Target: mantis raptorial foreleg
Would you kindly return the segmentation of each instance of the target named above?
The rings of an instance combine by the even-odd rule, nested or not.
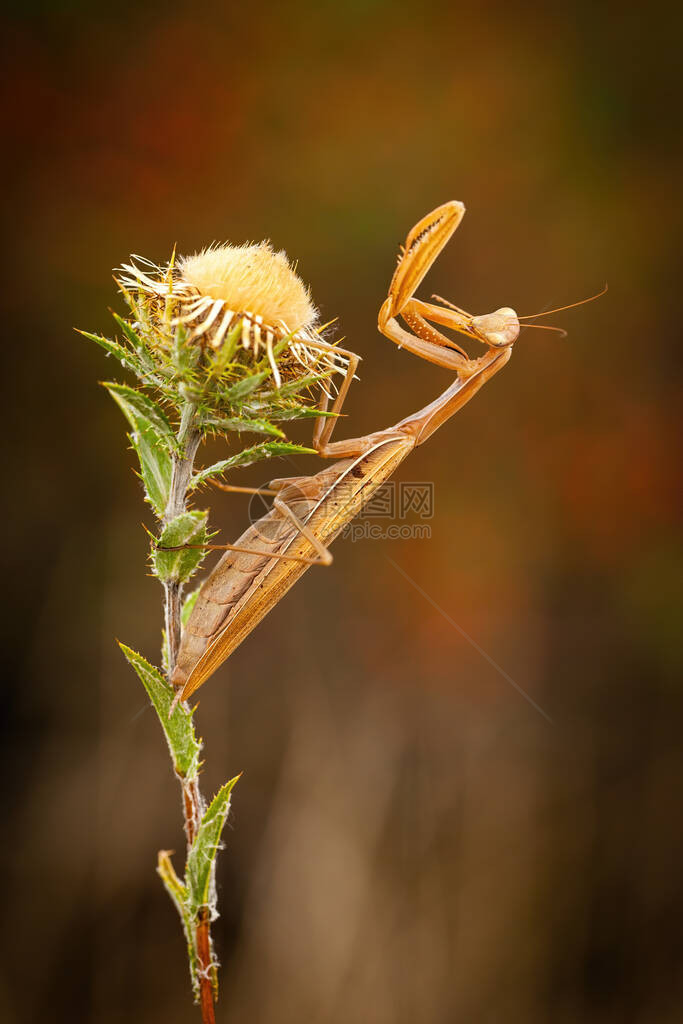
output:
[[[462,349],[428,324],[421,314],[406,308],[400,314],[416,333],[410,333],[403,328],[394,317],[388,317],[381,312],[379,320],[379,328],[385,336],[402,348],[436,365],[455,371],[464,376],[469,376],[476,369],[477,361],[469,359]],[[386,314],[385,307],[381,308]]]
[[[462,348],[433,327],[431,323],[437,323],[496,349],[507,347],[515,341],[519,333],[519,321],[514,311],[507,307],[483,316],[474,316],[449,303],[443,306],[425,302],[415,298],[414,293],[439,253],[455,231],[464,213],[464,206],[456,201],[442,205],[419,222],[409,234],[390,285],[388,296],[381,308],[378,319],[379,330],[397,345],[435,364],[456,371],[462,379],[475,375],[483,361],[488,361],[488,354],[479,359],[470,359]],[[401,317],[411,330],[407,331],[399,323],[396,317]]]

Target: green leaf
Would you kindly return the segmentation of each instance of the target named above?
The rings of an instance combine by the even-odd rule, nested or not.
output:
[[[113,395],[117,395],[123,398],[126,403],[149,421],[156,430],[160,437],[164,438],[169,449],[177,447],[174,431],[164,411],[151,399],[143,392],[122,384],[110,382],[104,382],[103,386]]]
[[[105,384],[113,398],[119,406],[132,428],[131,442],[138,455],[143,483],[147,498],[159,517],[163,516],[169,498],[172,470],[172,461],[168,449],[168,439],[158,431],[153,422],[135,406],[117,384],[113,390],[110,385]]]
[[[211,360],[211,374],[219,376],[223,374],[234,356],[242,333],[242,321],[241,319],[229,330],[220,347]]]
[[[176,774],[181,778],[191,780],[197,775],[201,745],[195,735],[191,712],[187,711],[182,703],[178,704],[169,718],[169,713],[175,694],[173,689],[157,669],[139,654],[120,642],[122,652],[137,674],[145,688],[158,717],[169,746]]]
[[[285,336],[276,344],[272,350],[272,357],[276,362],[278,357],[285,349],[287,349],[293,337],[293,331]],[[257,369],[265,368],[271,365],[270,355],[265,355],[259,362],[257,365]]]
[[[142,364],[145,379],[153,379],[155,384],[160,383],[156,371],[161,368],[155,355],[159,356],[159,352],[153,352],[143,336],[137,333],[131,323],[112,311],[113,319],[123,332],[130,347]]]
[[[225,389],[220,394],[220,401],[230,404],[238,403],[258,388],[271,374],[270,370],[265,371],[248,376]]]
[[[188,332],[183,325],[179,325],[175,332],[173,340],[172,363],[176,374],[186,380],[190,379],[200,359],[202,350],[200,346],[187,343]]]
[[[339,414],[329,411],[324,411],[314,407],[300,406],[296,406],[291,408],[276,409],[269,409],[269,415],[272,420],[279,421],[286,421],[302,419],[332,418],[336,418]]]
[[[207,551],[197,547],[187,547],[183,545],[201,545],[207,542],[206,526],[209,512],[190,511],[181,514],[165,525],[157,541],[157,546],[153,554],[153,569],[158,578],[164,583],[169,582],[184,583],[192,576],[206,555]],[[176,548],[179,550],[160,550],[163,548]]]
[[[267,420],[260,418],[228,417],[221,417],[209,416],[202,419],[203,426],[210,426],[220,431],[247,432],[257,433],[281,438],[285,436],[281,430]]]
[[[196,835],[188,854],[186,868],[186,882],[188,894],[188,909],[194,919],[200,908],[211,905],[215,862],[220,843],[221,834],[229,812],[231,792],[240,775],[223,784],[204,814]]]
[[[113,356],[126,369],[130,371],[137,376],[144,377],[146,371],[143,363],[138,356],[117,342],[108,339],[102,336],[97,335],[78,329],[78,333],[89,340],[93,341],[104,350],[107,354]]]
[[[295,395],[305,388],[314,386],[317,383],[328,378],[332,371],[327,373],[315,374],[310,374],[287,383],[283,384],[281,388],[264,393],[263,398],[267,400],[272,397],[275,401]]]
[[[228,470],[238,467],[249,465],[264,459],[285,455],[296,454],[316,454],[315,449],[313,449],[282,441],[267,442],[247,448],[231,457],[216,463],[196,473],[192,478],[189,487],[193,489],[213,478],[224,475]]]
[[[178,877],[173,866],[171,859],[171,855],[172,851],[167,851],[163,850],[158,852],[158,863],[157,870],[172,899],[182,914],[187,894],[187,890]]]
[[[180,916],[186,940],[192,985],[195,998],[199,997],[198,961],[194,936],[193,921],[189,911],[187,897],[187,890],[178,877],[171,861],[170,851],[159,851],[158,858],[157,871],[166,889]]]
[[[182,605],[181,614],[181,624],[183,628],[185,628],[196,603],[201,587],[200,585],[192,592],[185,597]]]
[[[134,358],[139,359],[140,369],[137,376],[146,384],[153,384],[157,387],[163,386],[164,366],[164,355],[163,348],[158,345],[154,351],[142,335],[137,333],[132,324],[117,313],[112,310],[112,315],[116,324],[123,332]],[[161,341],[158,331],[154,330],[157,342]],[[149,324],[146,329],[151,329]],[[136,323],[135,327],[141,326]]]
[[[124,334],[129,343],[135,351],[141,349],[146,352],[146,346],[142,339],[135,331],[130,323],[112,311],[113,318]]]

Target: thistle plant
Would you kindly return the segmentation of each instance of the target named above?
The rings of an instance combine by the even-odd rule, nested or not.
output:
[[[309,293],[284,256],[263,243],[255,246],[218,246],[186,259],[173,257],[161,267],[137,257],[118,271],[117,282],[129,312],[124,316],[113,313],[118,335],[112,339],[82,331],[126,371],[130,382],[103,382],[127,421],[131,446],[136,453],[144,496],[156,521],[149,528],[151,569],[163,588],[164,623],[159,667],[123,643],[120,648],[142,682],[163,730],[180,787],[187,847],[184,873],[177,874],[168,851],[159,852],[157,871],[180,916],[186,940],[192,986],[204,1023],[213,1022],[217,985],[217,966],[209,927],[217,915],[215,881],[216,857],[238,775],[225,783],[207,805],[200,788],[201,742],[197,735],[192,709],[184,702],[177,703],[171,681],[183,627],[199,590],[187,590],[210,548],[209,509],[193,505],[208,483],[223,480],[231,470],[273,457],[313,451],[287,440],[281,424],[320,415],[312,400],[314,386],[323,386],[344,363],[341,355],[316,345],[320,331]],[[198,470],[194,463],[203,440],[213,435],[226,440],[226,458]],[[249,444],[243,443],[243,435],[256,435]]]

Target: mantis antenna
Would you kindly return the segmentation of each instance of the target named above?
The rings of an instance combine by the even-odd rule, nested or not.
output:
[[[608,286],[606,283],[604,288],[599,292],[592,296],[564,306],[541,312],[522,316],[518,315],[517,318],[519,320],[528,319],[536,317],[548,315],[589,303],[604,295],[608,290]]]
[[[554,326],[531,324],[524,323],[520,324],[520,328],[524,328],[528,327],[547,330],[556,332],[565,338],[567,335],[567,331],[559,327]]]
[[[593,301],[603,296],[608,290],[607,283],[601,291],[592,296],[576,302],[552,309],[533,314],[521,315],[516,316],[517,321],[525,320],[548,315],[576,307]],[[475,319],[473,316],[443,297],[435,294],[431,297],[439,302],[453,309],[470,321]],[[519,327],[529,327],[557,332],[562,336],[567,337],[567,331],[559,327],[526,323],[520,323]]]

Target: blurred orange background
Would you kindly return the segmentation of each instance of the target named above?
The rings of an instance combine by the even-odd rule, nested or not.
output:
[[[72,327],[112,333],[107,306],[122,310],[110,273],[132,251],[159,260],[218,241],[270,238],[293,257],[323,313],[364,359],[338,437],[388,426],[444,390],[450,376],[398,350],[376,332],[376,320],[405,232],[428,210],[451,197],[466,202],[467,216],[423,287],[477,313],[510,304],[525,314],[585,297],[610,281],[604,299],[556,317],[570,337],[524,331],[508,367],[403,466],[399,479],[435,482],[431,539],[338,542],[331,570],[311,570],[202,692],[197,721],[205,742],[205,792],[242,770],[218,875],[221,917],[213,927],[222,968],[218,1021],[431,1024],[472,1021],[668,1024],[683,1014],[680,965],[681,581],[678,366],[681,142],[675,124],[680,13],[656,6],[575,3],[556,13],[531,4],[362,3],[257,5],[126,3],[106,11],[75,1],[34,5],[5,22],[3,70],[4,326],[6,457],[3,739],[5,921],[0,1011],[3,1021],[182,1022],[194,1019],[179,921],[153,872],[158,848],[183,848],[179,802],[159,726],[114,642],[115,636],[158,661],[161,591],[147,573],[143,506],[120,414],[97,383],[115,371]],[[211,494],[212,520],[230,540],[246,525],[247,500]],[[396,570],[392,560],[552,718],[551,724]],[[317,468],[308,458],[242,473],[240,484]]]

